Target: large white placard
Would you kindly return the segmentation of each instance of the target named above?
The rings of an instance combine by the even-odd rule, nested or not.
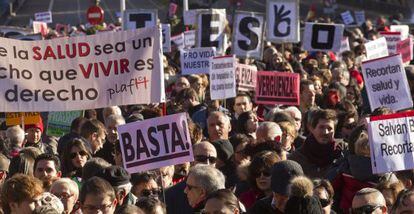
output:
[[[129,29],[136,29],[141,28],[152,27],[157,25],[158,15],[158,11],[153,9],[136,9],[132,10],[125,10],[124,12],[123,23],[123,28],[124,30]]]
[[[368,126],[368,130],[371,154],[372,171],[376,174],[403,170],[414,169],[413,140],[414,142],[414,111],[371,117]]]
[[[190,31],[185,31],[184,34],[184,47],[187,48],[192,48],[195,44],[195,30],[188,30]]]
[[[300,31],[299,20],[299,0],[267,0],[266,9],[266,19],[267,31],[266,36],[268,41],[279,43],[290,42],[295,43],[299,42],[300,38],[299,29]]]
[[[236,60],[235,56],[224,56],[222,57],[215,57],[211,59],[210,64],[210,95],[212,100],[223,99],[231,98],[236,96],[236,82],[235,78]]]
[[[369,60],[387,56],[389,55],[388,51],[387,42],[384,36],[373,41],[368,42],[363,45],[365,45],[367,60]]]
[[[198,12],[197,18],[196,43],[196,47],[215,47],[217,54],[223,54],[225,50],[227,43],[227,38],[224,32],[226,24],[227,26],[226,9],[212,9],[210,10],[203,10]]]
[[[408,38],[410,32],[409,27],[408,25],[391,25],[390,28],[391,31],[394,32],[401,32],[401,40],[406,40],[404,39]]]
[[[249,12],[242,12],[238,11],[236,14],[235,19],[233,30],[232,50],[235,55],[240,58],[253,58],[261,60],[263,51],[263,47],[264,43],[263,41],[264,27],[265,18],[263,14],[259,13]]]
[[[182,74],[207,74],[209,73],[210,65],[210,59],[216,55],[215,47],[208,47],[206,48],[200,48],[184,49],[180,51],[180,55],[181,67]]]
[[[188,128],[187,118],[185,113],[179,113],[181,114],[170,115],[127,124],[118,127],[124,168],[130,173],[134,173],[159,168],[166,166],[180,164],[193,161],[192,145]]]
[[[413,103],[408,83],[401,56],[400,54],[371,60],[362,62],[362,71],[369,100],[370,107],[372,111],[378,107],[385,106],[390,108],[395,111],[412,107]]]
[[[182,33],[179,34],[171,37],[171,42],[175,44],[173,45],[176,45],[177,49],[179,49],[180,50],[184,48],[184,34]]]
[[[159,102],[165,102],[160,29],[157,27],[145,28],[146,29],[104,33],[87,36],[72,37],[41,41],[21,41],[10,39],[0,38],[0,112],[25,112],[64,111],[101,108],[109,106]]]
[[[311,23],[305,23],[305,29],[303,41],[303,46],[305,50],[312,51],[330,51],[337,52],[340,50],[342,37],[344,29],[344,25],[340,24],[333,24]]]
[[[164,53],[171,52],[171,31],[170,24],[163,24],[161,25],[162,29],[162,41],[163,51]]]
[[[379,32],[381,36],[385,37],[387,44],[388,51],[389,55],[395,54],[396,53],[397,45],[401,40],[401,32]]]

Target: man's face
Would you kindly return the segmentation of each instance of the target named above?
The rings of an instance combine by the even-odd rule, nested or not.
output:
[[[41,203],[40,199],[41,195],[39,195],[35,197],[34,198],[25,200],[20,203],[14,202],[10,203],[9,205],[11,209],[11,214],[32,214],[36,207],[40,206],[41,204]]]
[[[185,78],[181,77],[183,78],[179,78],[175,83],[175,90],[177,93],[186,88],[189,88],[190,86],[190,85],[189,81]]]
[[[413,194],[405,198],[404,199],[400,206],[398,206],[395,213],[398,214],[413,214],[414,212],[414,196]]]
[[[243,113],[244,112],[253,110],[252,109],[252,104],[251,102],[247,97],[243,96],[238,96],[240,97],[236,97],[235,100],[234,107],[233,107],[236,114],[237,115],[239,115]]]
[[[61,184],[57,185],[54,185],[50,192],[60,199],[64,206],[65,211],[67,211],[67,213],[71,213],[75,204],[76,204],[77,199],[78,196],[71,192],[69,188],[66,184]]]
[[[139,198],[142,197],[148,197],[150,196],[158,199],[158,197],[160,193],[158,184],[152,179],[148,182],[141,183],[132,187],[131,191],[135,196]]]
[[[194,177],[190,174],[187,179],[186,184],[184,191],[187,196],[188,202],[190,206],[194,208],[195,207],[202,201],[205,199],[206,195],[205,196],[205,191],[199,186],[198,186],[196,181]]]
[[[109,122],[106,127],[107,129],[107,134],[106,139],[111,143],[115,143],[116,140],[118,140],[118,135],[117,126],[121,125],[122,123],[122,121],[111,121],[113,122]]]
[[[38,128],[30,128],[26,130],[27,132],[27,136],[26,136],[28,144],[29,143],[36,143],[40,142],[42,133],[40,129]]]
[[[305,105],[309,106],[313,106],[315,102],[315,89],[313,84],[312,84],[304,87],[301,94],[300,95],[301,100],[299,100],[305,104]]]
[[[39,179],[43,181],[46,179],[50,179],[60,177],[60,170],[59,173],[56,169],[54,161],[48,160],[40,160],[37,164],[34,172],[34,176]]]
[[[214,214],[218,213],[223,214],[233,214],[234,212],[234,211],[228,208],[222,201],[215,198],[210,198],[206,203],[205,207],[204,208],[204,212],[202,213],[209,214]]]
[[[333,120],[319,119],[319,120],[315,128],[311,127],[311,132],[319,144],[326,144],[332,141],[334,138],[335,123]]]
[[[367,213],[379,214],[383,213],[383,209],[382,211],[381,206],[385,206],[378,203],[375,197],[375,194],[371,193],[372,194],[359,195],[361,196],[355,196],[352,201],[352,209],[356,209],[358,208],[363,209],[364,207],[367,211],[368,210],[372,212],[364,212]],[[371,208],[370,210],[368,207],[369,205]]]
[[[194,150],[194,159],[193,165],[202,164],[207,164],[213,166],[215,166],[217,159],[217,153],[214,147],[212,146],[205,146],[201,147],[198,147],[198,148]]]
[[[92,137],[91,144],[93,152],[95,153],[103,147],[104,141],[106,136],[104,132],[100,133],[98,132],[96,132],[92,134]]]
[[[230,130],[231,132],[231,128],[229,120],[224,117],[226,116],[220,115],[211,115],[208,119],[207,124],[208,122],[208,132],[210,141],[215,141],[219,139],[228,139]]]
[[[91,194],[87,194],[84,202],[82,205],[82,210],[83,214],[93,214],[97,213],[106,214],[113,214],[115,210],[116,204],[117,203],[116,199],[112,200],[107,196]]]

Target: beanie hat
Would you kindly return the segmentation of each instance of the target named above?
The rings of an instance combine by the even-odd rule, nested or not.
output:
[[[295,214],[323,214],[322,207],[319,200],[314,196],[309,196],[301,197],[296,196],[289,198],[286,204],[285,208],[284,213]]]
[[[226,162],[231,158],[234,153],[234,150],[232,145],[229,140],[220,139],[213,142],[212,143],[215,148],[217,152],[217,156],[221,161]]]
[[[40,129],[40,130],[43,134],[44,128],[43,121],[41,117],[39,115],[40,121],[35,124],[28,124],[24,126],[25,131],[26,130],[32,128],[36,128]]]
[[[291,179],[292,180],[295,176],[303,175],[303,171],[301,166],[296,162],[291,160],[284,160],[286,161],[281,161],[274,164],[272,169],[271,182],[271,188],[273,192],[280,194],[284,196],[289,196]]]
[[[110,186],[116,187],[129,183],[130,181],[131,176],[130,175],[125,169],[119,166],[110,166],[97,173],[96,177],[97,176],[102,178],[109,182],[112,185]]]

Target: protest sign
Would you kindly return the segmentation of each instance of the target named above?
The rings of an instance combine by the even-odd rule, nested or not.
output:
[[[189,74],[207,74],[209,73],[210,65],[210,59],[216,55],[216,52],[214,47],[209,47],[205,48],[200,48],[184,49],[180,51],[180,56],[181,68],[182,74],[186,75]]]
[[[259,13],[249,12],[243,12],[237,11],[234,24],[232,48],[233,52],[237,57],[242,58],[253,58],[261,60],[262,56],[264,41],[263,42],[264,27],[264,23],[265,19],[263,14]]]
[[[83,116],[83,111],[69,111],[65,112],[51,112],[48,114],[47,127],[47,135],[49,136],[53,136],[60,137],[70,132],[71,124],[73,120],[81,116]]]
[[[10,38],[15,36],[22,35],[32,34],[33,33],[33,29],[29,29],[25,28],[10,26],[0,26],[0,37]]]
[[[372,110],[382,106],[388,107],[395,111],[412,107],[413,103],[404,68],[400,54],[394,55],[362,62],[362,71],[371,109]]]
[[[35,34],[40,33],[44,37],[48,34],[48,30],[47,23],[43,22],[35,21],[33,21],[33,31]]]
[[[210,10],[203,10],[198,13],[197,18],[196,43],[196,47],[215,47],[217,54],[223,54],[225,50],[227,43],[227,38],[224,33],[225,27],[227,24],[226,13],[226,9],[212,9]]]
[[[303,49],[310,51],[330,51],[337,52],[340,50],[342,37],[344,29],[344,25],[340,24],[333,24],[311,23],[305,23],[305,30],[304,35],[307,35],[303,39]]]
[[[299,22],[299,0],[268,0],[266,6],[266,19],[267,31],[266,36],[267,40],[277,43],[281,43],[290,42],[295,43],[299,42],[300,37],[299,30],[300,29]]]
[[[39,112],[10,112],[6,113],[6,126],[11,126],[24,124],[26,125],[30,124],[34,124],[39,123],[41,119],[40,114]]]
[[[383,31],[378,33],[386,39],[388,51],[389,55],[395,54],[396,52],[396,47],[398,42],[401,41],[401,32],[385,32]]]
[[[356,11],[354,12],[355,18],[355,20],[358,26],[361,26],[364,22],[365,24],[366,19],[365,18],[365,11]]]
[[[341,16],[344,24],[346,25],[350,25],[354,23],[354,19],[350,11],[348,9],[348,11],[341,13]]]
[[[184,24],[187,25],[195,25],[196,23],[196,19],[198,11],[199,10],[192,9],[190,10],[188,10],[184,11]]]
[[[116,32],[111,32],[83,37],[58,38],[53,40],[39,41],[22,41],[4,38],[0,38],[0,111],[4,112],[49,111],[65,111],[100,108],[109,106],[161,102],[165,100],[160,30],[157,26],[145,29]]]
[[[413,58],[413,44],[412,37],[410,37],[397,43],[397,47],[396,52],[399,54],[401,54],[403,63],[409,63]]]
[[[123,23],[123,28],[124,30],[131,29],[136,29],[141,28],[152,27],[157,25],[158,15],[158,11],[153,9],[136,9],[132,10],[125,10],[124,12]]]
[[[51,23],[53,22],[52,19],[52,13],[51,11],[47,11],[45,12],[41,12],[35,13],[35,21],[38,21],[47,23]]]
[[[185,113],[171,115],[130,123],[123,125],[117,127],[120,138],[121,151],[123,160],[123,167],[130,173],[134,173],[159,168],[166,166],[179,164],[194,161],[192,150],[191,142],[186,115]]]
[[[195,44],[195,30],[188,30],[190,31],[185,31],[184,34],[184,47],[186,48],[190,48],[194,46]]]
[[[339,52],[338,52],[339,54],[345,51],[347,51],[351,50],[350,47],[349,41],[349,37],[343,37],[341,41],[341,44]]]
[[[171,31],[170,24],[163,24],[161,25],[162,29],[162,40],[163,52],[166,53],[171,52]]]
[[[220,57],[214,57],[210,59],[210,95],[212,100],[232,98],[232,97],[236,97],[236,87],[235,74],[236,58],[233,56],[224,56]]]
[[[292,73],[272,71],[259,71],[257,74],[256,95],[255,98],[256,103],[261,104],[276,104],[295,105],[299,105],[299,91],[300,75],[296,73]]]
[[[184,34],[182,33],[179,34],[171,37],[171,41],[175,46],[176,44],[177,49],[181,50],[182,49],[184,48]]]
[[[363,45],[365,45],[367,60],[369,60],[387,56],[389,55],[388,53],[388,49],[386,39],[385,40],[384,36],[373,41],[368,42]]]
[[[257,67],[238,63],[236,66],[236,83],[237,91],[255,91],[255,89],[257,81]]]
[[[404,170],[414,169],[413,140],[414,142],[414,114],[413,110],[408,112],[384,115],[371,117],[368,125],[368,129],[370,148],[372,171],[375,174]]]
[[[409,34],[409,26],[407,25],[391,25],[390,28],[391,31],[394,32],[400,32],[401,34],[401,40],[403,40],[407,38],[408,38]]]

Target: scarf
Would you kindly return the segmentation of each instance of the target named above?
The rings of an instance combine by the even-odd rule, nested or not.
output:
[[[315,164],[319,167],[324,167],[332,163],[335,159],[339,157],[341,153],[341,147],[337,142],[333,141],[332,141],[327,144],[321,144],[316,141],[315,137],[311,134],[305,141],[303,145],[303,155],[305,155],[311,163]]]

